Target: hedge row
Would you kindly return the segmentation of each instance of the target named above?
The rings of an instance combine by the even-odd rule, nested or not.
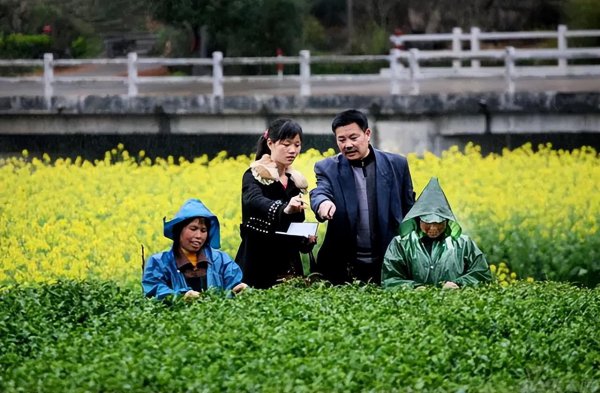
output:
[[[13,58],[22,59],[39,58],[43,57],[43,54],[52,50],[52,40],[50,36],[41,34],[35,35],[13,34],[5,36],[0,33],[0,58]]]

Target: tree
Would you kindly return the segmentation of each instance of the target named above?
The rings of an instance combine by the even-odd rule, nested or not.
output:
[[[235,12],[230,14],[228,22],[229,28],[221,29],[227,33],[226,42],[222,37],[219,43],[224,44],[228,54],[232,56],[273,56],[278,48],[282,49],[285,54],[296,55],[302,42],[304,23],[307,12],[304,0],[247,0],[238,2],[240,6]]]
[[[564,6],[563,13],[566,14],[566,19],[568,24],[568,28],[572,30],[581,29],[597,29],[600,25],[600,8],[598,5],[597,0],[568,0]],[[588,38],[574,39],[569,40],[569,46],[596,46],[600,45],[600,38],[597,37],[593,38]]]
[[[148,20],[149,8],[144,0],[0,0],[0,34],[8,35],[12,33],[33,34],[40,34],[46,25],[48,25],[56,53],[64,53],[73,48],[74,42],[78,43],[78,48],[91,48],[83,53],[87,56],[94,55],[102,51],[104,40],[111,38],[119,39],[131,32],[143,32],[148,30],[147,24]],[[196,12],[196,4],[191,4],[189,9],[181,8],[181,4],[185,5],[187,1],[171,1],[156,0],[150,4],[158,8],[156,12],[159,16],[163,14],[165,8],[171,5],[178,6],[173,9],[182,12],[183,16],[172,16],[167,11],[166,15],[175,19],[174,26],[182,26],[182,23],[177,23],[177,18],[194,20],[194,13],[190,18],[190,13]],[[204,8],[198,8],[198,15],[202,12]],[[205,0],[204,4],[210,3]]]
[[[83,35],[88,36],[93,34],[93,26],[81,19],[74,12],[69,12],[64,3],[59,1],[25,0],[27,1],[0,0],[0,32],[5,34],[18,33],[28,35],[45,34],[51,37],[52,46],[51,50],[58,56],[63,56],[68,54],[71,43],[78,37]],[[43,30],[47,25],[48,31]]]
[[[100,34],[107,33],[131,32],[132,31],[136,32],[145,31],[145,25],[148,13],[146,2],[142,0],[68,0],[78,2],[84,1],[92,3],[88,10],[88,15],[84,18],[94,25],[95,30]]]
[[[566,14],[570,29],[598,29],[600,26],[600,9],[597,0],[568,0],[564,6],[564,13]]]
[[[150,0],[148,4],[152,15],[159,20],[172,26],[182,26],[190,31],[194,38],[193,49],[196,54],[203,47],[222,51],[229,55],[273,55],[278,47],[283,49],[285,53],[292,53],[298,49],[301,41],[304,18],[307,12],[303,0]],[[207,42],[209,36],[211,42]]]
[[[203,46],[201,40],[207,40],[206,34],[201,33],[202,26],[209,22],[209,15],[207,11],[210,8],[212,1],[208,0],[150,0],[147,2],[150,13],[155,19],[175,27],[181,27],[190,31],[193,37],[193,42],[191,52],[196,54],[205,55],[199,51]],[[220,3],[219,0],[214,3]]]

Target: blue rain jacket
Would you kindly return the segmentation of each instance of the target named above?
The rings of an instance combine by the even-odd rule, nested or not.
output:
[[[149,297],[156,297],[161,299],[169,295],[182,295],[191,289],[185,281],[185,277],[177,268],[177,264],[175,261],[175,255],[172,249],[151,256],[146,264],[142,281],[142,285],[144,288],[144,294]],[[206,277],[207,285],[209,289],[213,288],[225,290],[230,290],[238,284],[242,282],[242,271],[236,262],[222,251],[216,250],[214,248],[204,246],[204,252],[208,260],[208,269],[206,273]]]
[[[164,234],[167,238],[174,239],[173,226],[189,218],[202,217],[210,221],[208,236],[203,250],[208,260],[207,279],[207,287],[224,290],[230,290],[242,281],[242,271],[235,261],[224,252],[216,249],[220,246],[220,238],[219,223],[217,217],[209,211],[203,203],[196,199],[189,199],[171,221],[164,221]],[[149,257],[146,263],[142,280],[143,291],[147,297],[156,297],[161,299],[169,295],[182,295],[192,289],[187,285],[184,275],[178,270],[174,251],[171,247],[171,250],[158,253]]]

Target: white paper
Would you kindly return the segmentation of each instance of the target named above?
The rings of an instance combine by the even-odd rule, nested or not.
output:
[[[289,225],[287,232],[283,232],[277,231],[276,234],[288,235],[293,236],[303,236],[301,237],[315,236],[317,232],[318,223],[314,222],[304,222],[302,223],[294,222]]]

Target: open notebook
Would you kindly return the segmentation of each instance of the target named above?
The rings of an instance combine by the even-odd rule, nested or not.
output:
[[[286,232],[277,231],[276,234],[292,236],[298,236],[307,237],[311,235],[315,237],[317,232],[318,226],[318,222],[304,222],[300,223],[296,222],[292,222]]]

